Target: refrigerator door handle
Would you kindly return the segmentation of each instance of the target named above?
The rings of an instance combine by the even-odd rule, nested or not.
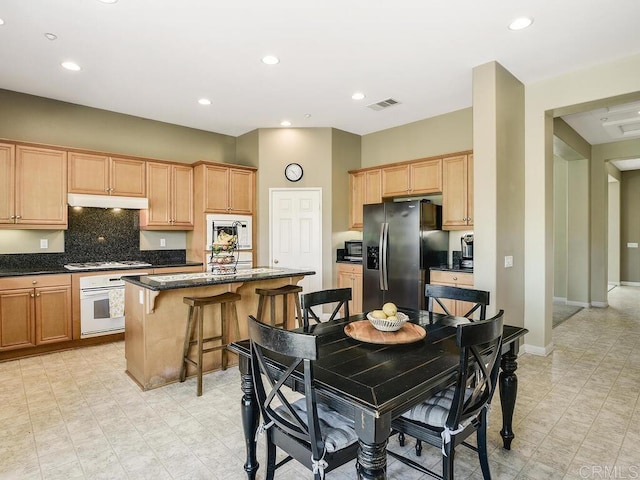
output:
[[[381,258],[380,281],[380,288],[385,291],[388,290],[388,271],[387,258],[389,223],[383,223],[381,228],[380,253]]]

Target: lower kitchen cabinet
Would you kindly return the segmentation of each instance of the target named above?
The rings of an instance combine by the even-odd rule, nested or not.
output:
[[[18,349],[65,341],[72,339],[71,316],[71,275],[43,275],[39,276],[7,277],[0,279],[0,351]]]
[[[352,300],[349,305],[350,314],[362,313],[363,295],[363,269],[362,265],[341,263],[337,263],[337,280],[338,288],[352,288]]]
[[[473,288],[473,274],[471,273],[450,271],[430,270],[430,284],[459,287],[462,288]],[[474,304],[469,302],[465,302],[443,299],[442,302],[453,315],[458,316],[462,316],[472,308]],[[443,313],[443,311],[437,303],[434,307],[434,312]]]

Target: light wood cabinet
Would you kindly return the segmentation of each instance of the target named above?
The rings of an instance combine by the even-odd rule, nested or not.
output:
[[[152,230],[193,230],[193,167],[182,164],[175,164],[147,162],[146,168],[147,188],[149,208],[140,212],[141,229]]]
[[[337,280],[338,288],[352,288],[352,300],[349,305],[350,314],[362,313],[363,307],[363,269],[362,265],[354,265],[342,263],[337,263]]]
[[[44,275],[40,276],[6,277],[0,280],[0,350],[12,350],[65,341],[72,340],[71,292],[71,275]]]
[[[394,165],[382,168],[382,197],[393,197],[407,195],[417,195],[438,193],[442,192],[442,159],[439,158]]]
[[[432,284],[450,286],[465,288],[473,288],[473,273],[432,270],[430,270],[430,283]],[[462,316],[473,307],[473,303],[445,299],[441,300],[453,315]],[[434,305],[434,312],[443,313],[443,311],[439,305]]]
[[[473,179],[473,155],[462,155],[443,159],[443,230],[466,230],[473,227],[473,198],[474,194]]]
[[[145,161],[143,160],[112,157],[108,156],[74,152],[69,152],[69,193],[139,197],[145,197],[146,193],[145,170]]]
[[[363,229],[363,205],[379,203],[382,201],[382,185],[381,181],[382,173],[380,169],[362,171],[350,174],[350,229]]]
[[[236,168],[217,165],[206,165],[205,170],[205,188],[204,192],[205,198],[205,212],[214,213],[228,213],[249,214],[253,214],[255,182],[255,174],[254,170]]]
[[[17,145],[0,144],[0,183],[2,187],[0,194],[0,227],[28,229],[48,228],[67,229],[67,198],[66,152],[62,151]]]

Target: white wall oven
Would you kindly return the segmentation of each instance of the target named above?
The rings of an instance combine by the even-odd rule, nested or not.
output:
[[[125,325],[124,304],[124,297],[125,283],[122,279],[123,273],[114,273],[104,275],[84,276],[79,279],[80,295],[81,338],[86,338],[124,332]],[[149,272],[142,271],[133,273],[128,275],[148,275]]]

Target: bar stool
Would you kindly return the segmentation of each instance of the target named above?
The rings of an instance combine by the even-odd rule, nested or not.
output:
[[[297,317],[302,323],[302,313],[298,294],[302,291],[302,287],[295,285],[286,285],[281,287],[270,289],[256,288],[255,293],[260,296],[258,305],[257,318],[259,321],[264,322],[264,303],[268,297],[270,301],[270,324],[273,326],[280,326],[284,328],[288,315],[288,299],[289,295],[293,295],[294,299]],[[283,302],[283,321],[276,324],[276,297],[282,296]]]
[[[225,370],[227,365],[227,352],[226,347],[229,342],[227,316],[227,310],[230,308],[235,329],[236,339],[239,339],[239,327],[235,302],[241,300],[241,294],[227,292],[219,295],[204,297],[184,297],[183,302],[189,306],[183,353],[183,360],[180,372],[180,382],[184,382],[186,377],[187,363],[197,367],[197,397],[202,395],[203,354],[222,349],[221,360],[222,369]],[[205,306],[219,304],[221,308],[221,335],[203,338],[203,315]],[[197,345],[197,359],[193,360],[188,357],[192,345]],[[221,344],[213,347],[203,348],[204,344],[219,340]],[[196,340],[191,339],[194,328],[197,323]]]

